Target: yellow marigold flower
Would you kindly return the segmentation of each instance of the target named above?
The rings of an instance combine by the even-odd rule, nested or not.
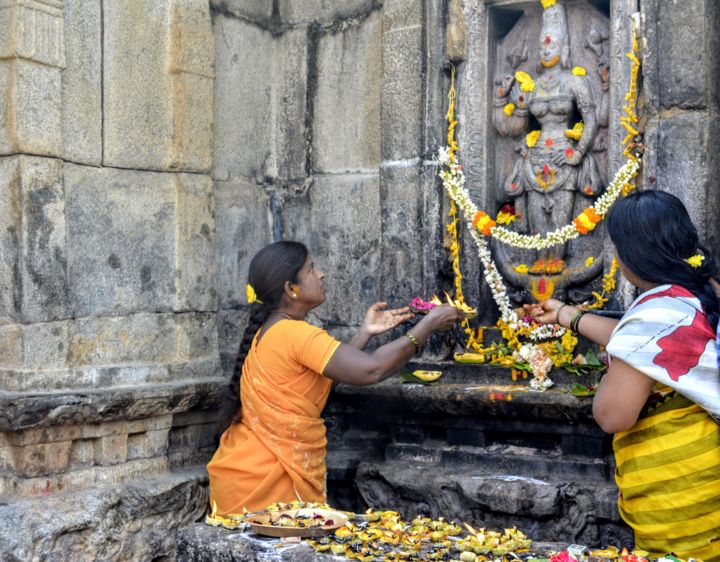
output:
[[[522,71],[517,71],[515,74],[515,79],[519,82],[521,91],[526,92],[532,92],[535,88],[535,83],[530,75]]]
[[[591,256],[586,259],[584,263],[586,267],[589,267],[594,264],[595,258]]]
[[[587,72],[585,68],[581,66],[577,66],[573,68],[572,73],[576,76],[586,76]]]
[[[515,110],[516,105],[512,103],[509,103],[504,106],[503,110],[505,114],[505,115],[510,116],[512,115],[514,110]]]
[[[700,254],[696,254],[684,260],[685,261],[693,268],[697,268],[701,266],[705,258],[701,255]]]
[[[253,287],[249,284],[247,284],[245,288],[247,301],[250,305],[251,304],[257,303],[262,304],[262,301],[259,300]]]
[[[527,265],[525,264],[520,264],[514,268],[515,271],[519,273],[524,274],[528,273],[529,269]]]
[[[536,131],[532,131],[526,135],[526,145],[530,148],[534,147],[538,140],[541,133],[541,131],[539,130],[534,130]]]
[[[513,214],[500,211],[495,219],[498,224],[510,224],[516,220],[516,216]]]
[[[584,129],[584,124],[581,122],[579,122],[574,125],[572,129],[566,129],[565,133],[567,137],[572,139],[578,142],[582,137]]]
[[[541,0],[542,5],[544,9],[547,9],[552,6],[556,4],[556,0]]]

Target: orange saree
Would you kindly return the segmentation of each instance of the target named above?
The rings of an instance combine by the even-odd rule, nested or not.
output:
[[[242,421],[231,425],[222,435],[219,448],[208,465],[211,500],[217,507],[217,514],[242,513],[243,508],[254,512],[276,501],[287,502],[296,499],[307,501],[326,501],[326,467],[325,462],[326,432],[324,422],[320,417],[333,381],[320,375],[340,343],[322,330],[303,321],[281,320],[269,328],[258,342],[257,334],[242,368],[241,387]]]

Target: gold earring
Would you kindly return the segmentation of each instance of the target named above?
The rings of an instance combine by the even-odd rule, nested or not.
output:
[[[298,297],[297,293],[293,293],[293,298],[297,299],[296,298]]]

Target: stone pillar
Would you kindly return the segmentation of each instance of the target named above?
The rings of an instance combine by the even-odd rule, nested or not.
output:
[[[682,3],[642,0],[640,4],[642,13],[644,93],[647,111],[645,174],[645,186],[670,192],[679,197],[687,207],[702,239],[720,256],[720,222],[717,217],[720,210],[720,193],[717,180],[720,170],[720,160],[715,156],[719,148],[720,68],[717,55],[719,47],[720,5],[712,0],[691,0]]]
[[[227,382],[222,378],[218,348],[215,194],[210,173],[213,157],[214,44],[209,7],[201,0],[130,1],[86,0],[16,0],[0,2],[0,94],[7,101],[0,114],[0,435],[0,494],[9,499],[0,506],[0,558],[57,558],[59,545],[88,558],[152,559],[173,554],[173,528],[200,515],[206,504],[204,464],[212,453]],[[152,536],[143,530],[143,521],[150,517],[167,530],[167,537]],[[41,508],[57,524],[39,531],[30,525]],[[112,551],[119,535],[124,544],[141,543],[136,552]],[[170,467],[189,468],[182,478],[169,474]],[[127,525],[117,508],[135,521]]]

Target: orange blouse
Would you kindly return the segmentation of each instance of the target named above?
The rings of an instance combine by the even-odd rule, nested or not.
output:
[[[217,514],[242,513],[244,508],[250,511],[259,510],[274,502],[298,499],[305,501],[326,501],[326,467],[325,462],[326,432],[324,422],[320,417],[333,382],[321,374],[340,343],[326,332],[305,322],[284,319],[271,326],[258,342],[256,335],[243,365],[240,391],[242,407],[242,421],[231,425],[222,435],[219,447],[208,465],[211,503],[217,505]]]

